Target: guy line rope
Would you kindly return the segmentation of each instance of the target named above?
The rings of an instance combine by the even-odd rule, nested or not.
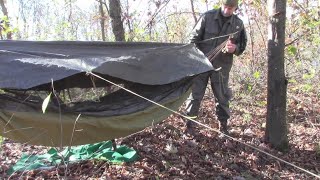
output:
[[[98,75],[91,72],[87,72],[88,75],[91,75],[96,77],[100,79],[118,87],[124,90],[141,98],[158,106],[169,111],[193,122],[210,130],[218,133],[222,134],[228,138],[240,143],[257,151],[273,158],[291,166],[304,172],[315,177],[320,179],[320,175],[318,175],[310,171],[300,167],[294,164],[280,158],[267,152],[256,147],[252,145],[248,144],[221,132],[217,129],[211,127],[207,125],[201,123],[189,117],[178,112],[167,107],[149,99],[134,92],[117,84]]]

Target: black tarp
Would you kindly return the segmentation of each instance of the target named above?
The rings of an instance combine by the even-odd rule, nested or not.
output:
[[[51,78],[54,81],[69,77],[73,77],[72,81],[74,85],[79,87],[84,86],[89,83],[82,83],[81,76],[80,78],[73,76],[84,72],[92,72],[117,78],[136,83],[151,85],[159,85],[171,83],[182,79],[186,77],[195,75],[212,70],[211,64],[199,50],[197,50],[193,44],[148,43],[99,42],[61,41],[51,42],[19,41],[0,41],[0,88],[27,89],[51,82]]]

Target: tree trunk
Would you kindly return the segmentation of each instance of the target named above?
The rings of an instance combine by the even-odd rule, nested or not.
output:
[[[100,20],[101,32],[102,40],[105,41],[106,41],[105,28],[105,13],[103,9],[103,4],[102,0],[99,0],[99,4]]]
[[[267,117],[265,137],[266,141],[271,143],[273,147],[281,151],[286,151],[288,148],[287,127],[286,118],[286,101],[287,81],[285,76],[284,65],[285,32],[286,4],[286,0],[268,0],[269,21],[268,30],[268,84],[267,107]]]
[[[8,13],[4,0],[0,0],[0,4],[2,9],[2,11],[5,17],[6,16],[8,18],[9,18]],[[3,30],[5,30],[10,27],[9,21],[5,21],[4,24]],[[7,33],[7,39],[12,39],[12,34],[9,30]],[[1,34],[2,36],[2,31]]]
[[[126,18],[126,21],[128,28],[129,33],[128,34],[127,41],[133,41],[134,35],[132,34],[134,34],[132,22],[131,18],[127,17],[129,18]],[[129,12],[129,2],[130,1],[126,0],[126,14],[128,17],[130,13]]]
[[[196,25],[197,23],[197,18],[195,13],[194,4],[194,0],[190,0],[192,13],[195,23]]]
[[[125,41],[125,36],[123,24],[121,17],[121,10],[120,1],[118,0],[109,0],[109,4],[110,14],[109,14],[111,18],[112,27],[113,33],[115,36],[116,41]]]

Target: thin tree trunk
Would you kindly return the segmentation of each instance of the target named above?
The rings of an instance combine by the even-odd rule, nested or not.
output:
[[[206,9],[208,12],[209,7],[208,6],[208,2],[209,1],[205,0],[206,5]]]
[[[105,28],[105,13],[103,9],[103,4],[102,0],[99,0],[99,4],[100,18],[101,34],[103,42],[104,41],[106,41]]]
[[[286,4],[286,0],[268,0],[268,9],[270,18],[268,28],[268,75],[267,116],[265,138],[267,142],[270,142],[273,147],[281,151],[286,151],[288,148],[287,125],[286,120],[286,103],[287,81],[285,76],[284,65],[285,32]]]
[[[194,0],[190,0],[192,13],[195,23],[196,25],[197,23],[197,18],[195,13],[194,4]]]
[[[121,17],[121,10],[120,1],[118,0],[109,0],[109,7],[111,20],[113,33],[115,36],[116,41],[125,41],[125,36],[122,18]]]
[[[9,17],[8,15],[8,11],[5,4],[4,0],[0,0],[0,4],[2,9],[3,14],[8,18]],[[2,28],[9,28],[10,26],[9,22],[7,20],[5,23],[4,21],[4,27]],[[12,39],[12,34],[9,30],[9,32],[7,32],[7,39]]]
[[[318,8],[318,20],[320,17],[320,10]],[[320,1],[318,1],[318,7],[320,7]],[[320,27],[318,26],[319,31],[320,31]]]
[[[4,22],[0,21],[0,39],[3,40],[4,39],[2,33],[3,27],[2,23]]]
[[[77,31],[77,27],[76,29],[73,19],[73,13],[72,0],[69,0],[68,3],[69,9],[68,22],[69,22],[71,27],[70,31],[70,35],[68,36],[72,36],[70,37],[77,39],[77,33],[78,35]]]
[[[126,18],[127,23],[129,32],[128,35],[129,33],[128,37],[129,36],[127,39],[129,40],[127,41],[132,41],[133,39],[133,35],[134,31],[133,33],[133,28],[132,24],[130,20],[130,18]],[[129,1],[127,0],[126,3],[126,13],[128,17],[130,13],[129,12]]]

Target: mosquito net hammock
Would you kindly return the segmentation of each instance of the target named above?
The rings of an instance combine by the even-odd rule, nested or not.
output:
[[[93,143],[126,136],[142,130],[146,127],[159,122],[173,113],[121,88],[124,87],[148,99],[174,110],[178,109],[189,95],[192,79],[197,75],[213,69],[207,58],[192,44],[152,43],[142,43],[55,41],[46,42],[38,41],[0,41],[0,129],[0,135],[22,143],[51,146],[63,146]],[[50,100],[45,113],[41,112],[43,103],[51,92]]]

